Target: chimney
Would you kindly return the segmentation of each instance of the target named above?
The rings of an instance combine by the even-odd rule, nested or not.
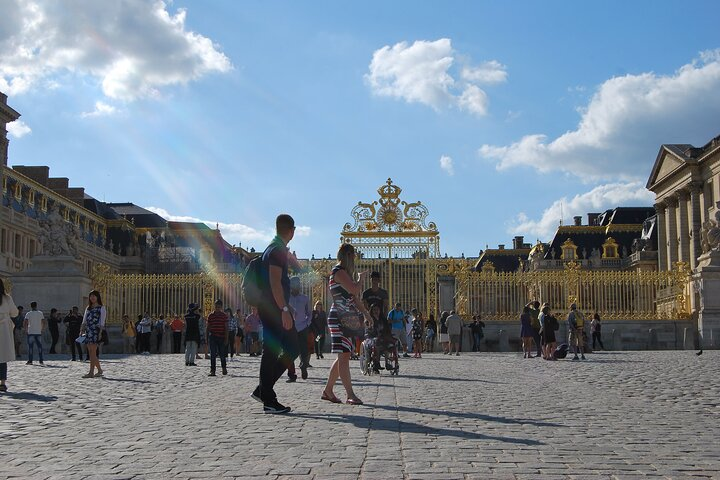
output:
[[[575,216],[573,217],[574,221],[574,226],[581,226],[582,224],[582,217],[580,216]]]
[[[519,249],[523,248],[524,241],[524,237],[522,236],[515,236],[513,240],[513,249]]]
[[[597,224],[597,220],[600,214],[601,213],[589,213],[587,214],[588,218],[588,225],[593,226]]]
[[[505,245],[503,244],[499,244],[498,247],[499,250],[503,250],[505,249]]]

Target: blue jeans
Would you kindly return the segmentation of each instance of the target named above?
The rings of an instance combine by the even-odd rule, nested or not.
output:
[[[216,370],[216,360],[218,356],[220,357],[221,365],[223,371],[227,371],[226,370],[227,345],[225,341],[225,336],[221,337],[213,335],[209,335],[210,361],[211,364],[210,369],[213,374]]]
[[[40,334],[27,334],[28,354],[28,361],[31,362],[33,361],[33,355],[34,345],[37,345],[39,352],[39,360],[42,364],[43,360],[43,349],[42,342]]]

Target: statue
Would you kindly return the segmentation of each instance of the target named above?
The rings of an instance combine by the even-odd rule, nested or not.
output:
[[[529,259],[530,265],[530,271],[536,271],[539,269],[541,261],[543,256],[543,252],[539,248],[535,248],[531,255]]]
[[[596,247],[595,249],[594,247],[591,253],[591,259],[597,261],[598,261],[601,259],[601,255],[599,249]]]
[[[60,256],[65,255],[79,258],[78,246],[79,242],[79,233],[74,225],[67,223],[59,212],[57,204],[53,203],[48,212],[48,215],[38,221],[41,230],[38,239],[42,248],[43,254],[51,256]]]
[[[703,225],[701,233],[701,246],[703,254],[713,251],[717,252],[720,251],[720,201],[716,203],[715,219],[708,219]]]

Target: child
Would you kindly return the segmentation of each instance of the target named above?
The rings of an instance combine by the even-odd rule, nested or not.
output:
[[[423,331],[423,325],[422,316],[419,312],[414,315],[411,332],[412,334],[413,344],[414,358],[421,358],[422,347]]]

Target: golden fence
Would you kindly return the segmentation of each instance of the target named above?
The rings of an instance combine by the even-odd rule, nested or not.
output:
[[[603,320],[641,320],[690,318],[689,296],[690,292],[689,271],[685,264],[678,264],[675,270],[662,272],[652,271],[603,271],[581,270],[578,264],[571,262],[561,271],[545,271],[496,273],[491,269],[479,272],[462,271],[456,274],[456,307],[462,315],[480,314],[485,320],[517,320],[524,305],[533,300],[549,304],[554,311],[567,311],[571,303],[576,303],[579,309],[588,313],[597,312]]]
[[[565,311],[572,302],[587,313],[598,312],[603,319],[643,320],[688,318],[690,314],[689,296],[690,282],[689,271],[685,264],[678,264],[675,270],[668,272],[620,271],[601,271],[583,270],[571,261],[564,270],[502,273],[489,269],[479,272],[471,271],[469,261],[457,259],[360,259],[357,269],[381,272],[381,284],[389,291],[391,304],[399,301],[405,309],[416,307],[424,313],[438,313],[436,293],[440,274],[444,281],[454,281],[454,297],[451,302],[463,317],[478,314],[485,320],[516,321],[525,304],[533,300],[549,303],[554,311]],[[145,312],[155,315],[184,314],[189,303],[198,303],[206,314],[212,310],[215,299],[222,299],[225,306],[246,313],[250,311],[241,294],[242,274],[206,272],[193,274],[113,274],[103,265],[96,267],[93,277],[94,285],[101,290],[111,323],[118,323],[124,313],[134,317]],[[305,273],[299,274],[303,293],[309,296],[312,303],[319,301],[329,308],[328,277],[334,261],[322,259],[305,262]],[[369,287],[369,277],[363,287]]]

